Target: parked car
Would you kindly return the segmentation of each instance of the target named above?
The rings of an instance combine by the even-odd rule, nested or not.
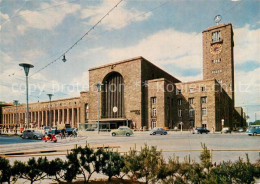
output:
[[[21,138],[26,139],[42,139],[42,138],[44,135],[40,132],[33,130],[24,130],[20,136]]]
[[[247,130],[246,133],[247,134],[250,136],[253,135],[254,136],[258,134],[260,134],[260,125],[250,125]]]
[[[114,136],[119,135],[123,135],[128,136],[133,135],[133,132],[129,127],[125,126],[121,126],[117,129],[113,130],[111,130],[111,135]]]
[[[155,134],[166,135],[167,133],[167,132],[164,128],[158,127],[156,127],[152,129],[150,133],[150,135],[157,135]]]
[[[229,127],[223,127],[221,131],[221,135],[223,133],[231,133],[231,128]]]
[[[244,128],[240,127],[238,128],[238,132],[244,132]]]
[[[67,128],[65,129],[68,136],[69,135],[73,135],[73,132],[75,134],[76,133],[77,134],[78,129],[76,128]]]
[[[208,134],[210,131],[204,127],[198,127],[194,130],[196,131],[193,131],[193,134],[198,133],[196,134],[200,134],[204,133]]]

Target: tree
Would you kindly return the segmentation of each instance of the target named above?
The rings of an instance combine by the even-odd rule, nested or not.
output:
[[[108,176],[108,181],[111,181],[111,179],[113,176],[117,176],[120,175],[121,169],[125,166],[123,158],[118,152],[116,152],[108,151],[108,150],[103,152],[104,158],[104,164],[102,168],[102,173]]]
[[[48,161],[46,157],[44,158],[41,157],[36,161],[35,157],[31,158],[25,163],[24,163],[20,161],[15,161],[13,167],[13,175],[19,178],[22,178],[30,181],[31,184],[35,182],[43,179],[47,176],[44,170],[46,169],[46,164],[47,166]]]
[[[4,158],[0,157],[0,183],[4,182],[8,182],[8,184],[10,184],[10,182],[12,174],[12,170],[11,170],[12,168],[9,162],[10,161]]]
[[[46,174],[51,177],[55,177],[55,179],[54,180],[60,183],[62,178],[63,180],[65,177],[64,173],[65,173],[67,167],[66,167],[67,165],[59,158],[55,158],[57,159],[52,160],[48,163],[48,167],[45,170]]]
[[[73,151],[67,155],[67,160],[68,158],[67,165],[67,170],[65,174],[65,177],[68,182],[71,178],[71,181],[75,178],[77,174],[82,174],[84,178],[84,183],[88,183],[93,173],[97,172],[98,174],[105,162],[102,149],[98,149],[96,152],[91,148],[87,145],[86,144],[85,148],[79,147],[75,149],[71,150]]]

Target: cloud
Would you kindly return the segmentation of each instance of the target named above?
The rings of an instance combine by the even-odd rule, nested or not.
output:
[[[134,8],[128,9],[127,10],[126,4],[127,3],[123,1],[101,22],[102,26],[107,30],[116,29],[120,29],[125,27],[133,22],[137,22],[145,20],[152,15],[150,14],[152,13],[143,14],[145,13]],[[102,4],[97,6],[90,6],[87,8],[82,10],[81,13],[81,17],[82,19],[86,19],[86,24],[89,25],[93,25],[97,23],[111,8],[115,6],[116,3],[118,3],[118,0],[104,0]]]
[[[202,69],[202,49],[201,44],[202,46],[201,34],[195,33],[185,33],[177,31],[173,29],[168,29],[160,31],[141,40],[140,42],[133,46],[122,48],[108,49],[107,54],[110,60],[114,60],[115,61],[133,57],[138,56],[142,56],[146,58],[156,64],[162,66],[168,64],[174,64],[181,68],[186,69],[193,69],[191,68]]]
[[[28,10],[20,11],[20,16],[24,19],[26,23],[21,24],[17,26],[17,29],[22,33],[29,28],[44,29],[50,30],[57,26],[57,25],[61,24],[64,19],[68,14],[72,14],[76,12],[80,9],[80,5],[69,3],[71,4],[65,4],[56,8],[51,8],[47,10],[43,11],[34,11]],[[40,9],[46,9],[50,7],[55,6],[55,4],[42,2],[40,6]]]
[[[255,70],[248,72],[237,70],[235,72],[235,105],[238,106],[247,107],[243,109],[248,114],[250,118],[249,121],[253,121],[254,119],[255,113],[257,109],[259,112],[260,96],[260,77],[259,79],[260,68],[255,69]]]
[[[241,64],[250,61],[255,61],[260,63],[260,57],[259,53],[260,47],[260,29],[250,30],[250,29],[249,25],[246,25],[245,27],[234,29],[234,40],[235,44],[234,49],[234,56],[235,64]]]
[[[0,11],[0,22],[1,22],[0,26],[0,30],[1,32],[2,24],[5,22],[3,21],[9,19],[9,15],[7,14],[5,14]]]

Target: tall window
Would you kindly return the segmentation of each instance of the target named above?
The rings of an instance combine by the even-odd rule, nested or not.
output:
[[[102,114],[101,114],[103,118],[120,118],[124,117],[124,81],[122,75],[116,72],[111,72],[106,76],[102,82],[103,83],[101,95],[102,95],[101,103],[102,110]],[[117,111],[112,110],[116,107]]]
[[[207,114],[207,109],[206,108],[202,108],[202,116],[206,116]]]
[[[156,117],[157,113],[156,108],[153,108],[152,111],[152,116],[155,117]]]
[[[180,108],[178,111],[178,116],[181,117],[182,117],[182,110]]]
[[[178,105],[182,105],[182,99],[181,99],[176,100],[178,101]]]
[[[151,97],[152,104],[156,104],[156,99],[157,101],[156,97]]]
[[[88,104],[85,104],[85,120],[88,120],[88,108],[89,110]]]
[[[195,112],[194,109],[190,109],[189,111],[189,115],[190,117],[194,117]]]
[[[189,100],[188,98],[189,104],[193,104],[194,98],[189,98]]]
[[[207,103],[207,97],[201,97],[201,103]]]
[[[201,89],[202,92],[206,91],[206,87],[204,86],[202,86]]]
[[[216,32],[212,32],[212,42],[214,43],[215,42],[219,42],[221,39],[221,35],[220,31],[214,31]]]

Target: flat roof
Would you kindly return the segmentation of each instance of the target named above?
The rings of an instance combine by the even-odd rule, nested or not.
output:
[[[225,27],[231,25],[232,28],[232,24],[230,23],[227,24],[221,24],[209,27],[205,30],[201,31],[203,32],[201,33],[209,31],[223,27]]]
[[[103,65],[102,65],[95,67],[90,68],[88,71],[94,70],[102,68],[113,65],[120,64],[133,61],[135,60],[139,60],[142,59],[147,60],[141,56],[137,56],[139,57],[136,57],[128,59],[115,62]]]

